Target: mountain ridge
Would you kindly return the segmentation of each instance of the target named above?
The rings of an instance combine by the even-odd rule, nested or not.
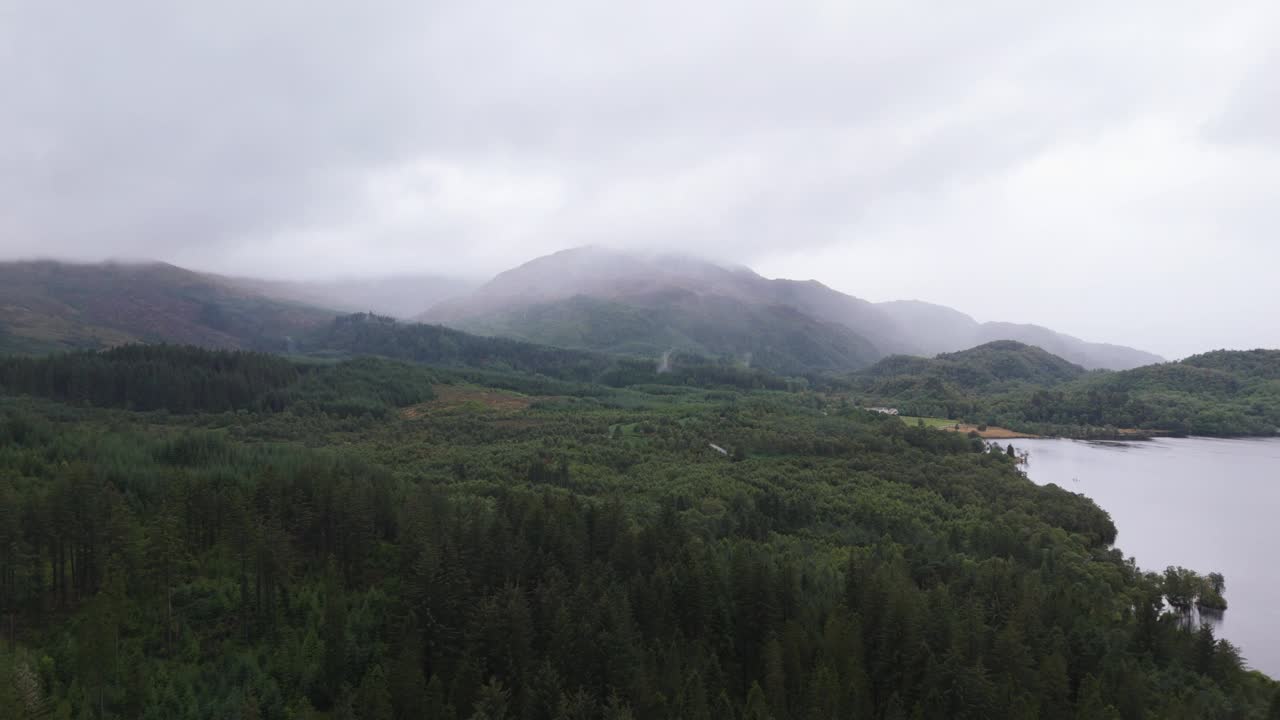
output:
[[[593,351],[656,356],[668,351],[685,352],[790,375],[855,371],[894,354],[930,356],[1006,339],[1030,343],[1086,368],[1125,369],[1160,361],[1158,356],[1125,347],[1088,342],[1035,325],[981,323],[952,308],[915,301],[874,303],[838,291],[816,280],[769,279],[743,266],[730,266],[674,253],[639,254],[592,246],[561,251],[509,269],[458,299],[436,301],[464,286],[435,275],[346,284],[290,283],[206,274],[156,262],[78,264],[44,260],[0,263],[0,348],[24,352],[108,347],[130,342],[178,342],[218,348],[288,349],[290,336],[347,312],[366,311],[403,318],[415,303],[433,306],[414,318],[477,333]]]
[[[735,324],[748,307],[790,306],[819,325],[841,326],[875,349],[871,361],[894,354],[926,356],[957,351],[995,340],[1014,340],[1042,347],[1088,369],[1126,369],[1164,360],[1159,356],[1132,348],[1089,342],[1036,325],[979,322],[958,310],[918,301],[875,303],[838,291],[817,280],[768,279],[743,266],[728,267],[699,258],[670,253],[648,255],[587,245],[542,256],[503,272],[468,295],[442,303],[414,318],[423,321],[440,323],[475,332],[496,334],[515,333],[527,340],[546,341],[558,334],[558,328],[518,328],[517,317],[528,307],[567,303],[580,296],[640,307],[652,306],[651,298],[665,291],[679,290],[705,297],[720,297],[743,305],[723,316],[725,324]],[[703,349],[727,355],[743,353],[743,342],[707,342],[693,338]],[[844,365],[855,370],[868,364],[865,354]],[[579,347],[601,350],[609,348],[583,340]],[[669,317],[679,310],[667,307]]]

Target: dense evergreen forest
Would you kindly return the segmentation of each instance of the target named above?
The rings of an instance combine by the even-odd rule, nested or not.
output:
[[[1028,482],[1009,458],[978,441],[851,409],[840,397],[780,383],[778,388],[699,387],[671,372],[623,387],[464,366],[428,368],[372,358],[320,364],[252,354],[153,347],[0,362],[0,718],[747,718],[1264,718],[1280,712],[1276,683],[1253,671],[1233,646],[1191,620],[1196,603],[1221,607],[1222,579],[1176,568],[1162,574],[1143,573],[1111,546],[1117,532],[1106,514],[1082,496]]]
[[[376,355],[435,366],[475,368],[535,375],[556,380],[621,387],[647,383],[747,389],[782,389],[808,384],[808,378],[785,379],[769,373],[689,353],[682,353],[670,358],[666,367],[660,368],[654,355],[642,356],[617,355],[554,347],[504,338],[480,336],[436,325],[399,322],[393,319],[370,314],[354,314],[338,318],[334,322],[303,339],[301,349],[317,355]]]
[[[1154,433],[1220,436],[1273,435],[1280,433],[1280,350],[1220,351],[1194,356],[1178,362],[1153,365],[1120,372],[1086,371],[1034,347],[1003,341],[933,358],[892,357],[854,376],[851,387],[868,403],[896,406],[906,415],[948,418],[1007,427],[1032,433],[1084,437],[1110,437],[1129,429]]]
[[[772,371],[797,374],[847,371],[868,366],[881,355],[868,340],[842,324],[819,320],[791,306],[776,304],[755,305],[726,297],[705,296],[694,292],[674,289],[624,301],[578,295],[558,302],[535,303],[459,323],[467,331],[517,338],[564,347],[592,349],[617,354],[640,354],[652,357],[673,348],[706,356],[730,358]]]

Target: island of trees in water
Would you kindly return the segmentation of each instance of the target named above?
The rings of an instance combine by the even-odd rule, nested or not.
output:
[[[1236,647],[1185,617],[1222,599],[1226,581],[1174,567],[1164,574],[1144,573],[1112,546],[1117,533],[1108,515],[1083,496],[1028,481],[1008,456],[972,439],[853,410],[841,395],[734,369],[695,368],[666,374],[585,354],[524,355],[525,346],[448,347],[365,324],[344,331],[374,334],[381,352],[452,365],[432,368],[383,359],[323,361],[148,346],[0,363],[0,718],[358,718],[363,719],[800,718],[1265,718],[1280,714],[1276,683],[1248,668]]]

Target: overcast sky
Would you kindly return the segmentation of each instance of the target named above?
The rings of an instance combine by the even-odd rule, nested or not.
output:
[[[306,1],[0,0],[0,257],[155,258],[206,271],[305,277],[419,271],[483,276],[553,250],[589,243],[686,251],[753,266],[765,275],[815,279],[870,300],[917,298],[948,304],[983,319],[1033,321],[1090,339],[1135,345],[1174,357],[1213,347],[1280,346],[1280,3],[1273,2],[830,2],[540,2]]]

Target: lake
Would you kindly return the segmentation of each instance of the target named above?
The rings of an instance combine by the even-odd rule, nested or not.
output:
[[[1117,443],[1098,443],[1068,440],[1013,440],[1015,448],[1030,451],[1029,477],[1038,484],[1052,483],[1089,497],[1110,514],[1118,530],[1117,546],[1144,570],[1161,571],[1168,565],[1180,565],[1204,574],[1220,571],[1225,577],[1229,608],[1217,625],[1218,635],[1237,644],[1250,666],[1280,678],[1280,522],[1280,439],[1251,439],[1231,440],[1189,438]]]

